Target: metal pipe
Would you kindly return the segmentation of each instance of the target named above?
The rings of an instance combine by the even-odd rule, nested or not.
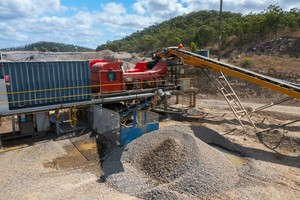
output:
[[[256,135],[259,134],[273,130],[281,127],[285,127],[285,126],[293,124],[300,121],[300,118],[295,120],[294,121],[279,125],[276,126],[262,131],[257,133],[256,134]]]
[[[218,40],[219,38],[218,47],[218,61],[220,61],[221,57],[221,53],[222,37],[222,10],[223,0],[220,0],[220,11],[219,18],[220,16],[219,23],[219,36]]]
[[[168,91],[172,90],[171,91],[176,89],[176,86],[174,85],[170,85],[172,86],[164,86],[155,88],[145,89],[138,91],[138,90],[122,92],[115,93],[103,94],[99,93],[99,98],[115,97],[119,96],[134,95],[146,93],[153,93],[158,90],[161,89],[165,90],[163,91]],[[98,94],[96,93],[92,93],[92,96],[94,97]]]
[[[293,97],[286,97],[286,98],[273,102],[269,103],[271,104],[264,105],[260,107],[253,109],[254,110],[249,113],[252,113],[257,112],[265,109],[279,104],[293,99]]]
[[[15,110],[4,111],[0,113],[0,116],[19,115],[19,114],[32,113],[43,111],[53,110],[57,109],[68,108],[74,106],[87,105],[98,104],[116,102],[120,101],[136,99],[145,98],[149,97],[154,96],[154,93],[146,93],[144,94],[139,94],[126,96],[112,97],[98,99],[90,100],[92,101],[87,101],[71,103],[59,104],[47,106],[30,108],[27,108]]]

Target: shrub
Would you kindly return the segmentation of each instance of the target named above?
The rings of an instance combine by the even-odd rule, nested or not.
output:
[[[250,59],[252,58],[246,57],[245,59],[244,57],[241,63],[241,66],[244,68],[250,68],[255,66],[254,62]]]
[[[193,42],[191,42],[190,47],[190,51],[194,53],[196,53],[197,49],[197,47],[195,43]]]
[[[47,52],[48,51],[47,48],[43,47],[41,47],[40,50],[42,52]]]

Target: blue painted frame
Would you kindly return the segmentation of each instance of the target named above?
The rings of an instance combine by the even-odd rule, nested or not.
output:
[[[136,122],[136,112],[134,112],[134,119],[133,126],[131,127],[125,128],[121,128],[120,131],[120,146],[123,146],[131,142],[137,138],[141,136],[145,133],[146,133],[160,129],[159,128],[159,122],[152,123],[148,123],[141,125],[137,125]],[[146,111],[144,116],[145,118],[145,122],[147,122],[148,114]]]

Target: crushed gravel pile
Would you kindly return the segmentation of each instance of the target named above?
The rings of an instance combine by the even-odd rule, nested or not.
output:
[[[183,162],[186,156],[187,156],[186,147],[180,140],[173,138],[167,138],[159,144],[152,150],[147,154],[140,159],[137,163],[141,170],[146,174],[160,182],[169,182],[177,178],[184,173],[184,164]]]
[[[219,152],[205,143],[191,135],[179,129],[175,130],[162,129],[161,130],[146,134],[132,142],[125,148],[118,148],[106,156],[102,165],[103,170],[105,174],[104,179],[108,184],[118,190],[141,198],[148,199],[152,198],[161,199],[178,199],[211,198],[215,195],[229,189],[237,183],[238,179],[238,174],[235,167]]]

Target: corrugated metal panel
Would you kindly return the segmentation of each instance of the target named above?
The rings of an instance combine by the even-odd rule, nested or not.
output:
[[[9,76],[10,80],[10,84],[7,88],[8,95],[9,107],[11,109],[16,109],[26,107],[41,106],[68,102],[83,101],[91,100],[90,83],[90,70],[88,61],[51,61],[49,62],[2,62],[4,71],[4,76]]]
[[[1,69],[0,72],[0,113],[6,111],[10,110],[9,109],[8,104],[5,102],[8,102],[8,99],[6,93],[5,95],[6,91],[6,87],[5,82],[3,76],[1,78]]]

